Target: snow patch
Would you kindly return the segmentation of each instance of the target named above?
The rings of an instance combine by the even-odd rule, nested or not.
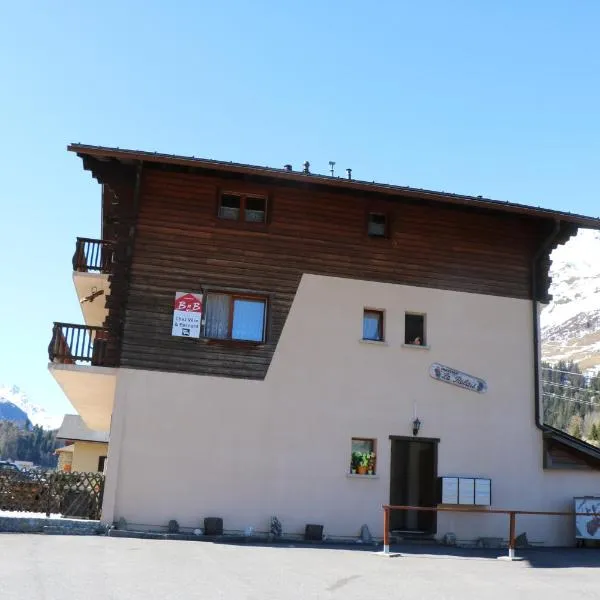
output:
[[[40,426],[45,429],[49,430],[58,429],[62,422],[62,416],[51,415],[42,407],[31,402],[26,394],[20,390],[17,386],[7,386],[0,384],[0,402],[8,402],[13,404],[25,412],[32,424]]]

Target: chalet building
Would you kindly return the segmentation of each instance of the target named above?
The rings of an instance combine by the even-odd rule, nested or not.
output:
[[[109,436],[107,432],[90,430],[79,415],[66,414],[55,438],[65,444],[54,452],[58,457],[58,471],[91,473],[96,472],[103,472],[108,452]]]
[[[306,523],[322,524],[328,536],[356,536],[363,523],[377,536],[383,535],[382,505],[452,505],[547,511],[572,510],[574,496],[600,495],[600,451],[540,423],[539,310],[549,299],[549,254],[582,227],[600,229],[599,219],[473,197],[359,181],[284,168],[275,169],[186,157],[74,144],[69,147],[102,187],[102,240],[77,239],[72,272],[85,324],[55,323],[50,348],[50,371],[89,428],[110,433],[102,520],[111,523],[123,517],[133,528],[156,529],[176,518],[182,527],[201,527],[205,517],[223,517],[225,530],[268,531],[271,516],[277,516],[285,533],[303,533]],[[395,511],[389,528],[441,537],[452,531],[459,540],[507,536],[507,518],[494,515]],[[521,516],[516,529],[547,545],[574,541],[573,521],[566,518]]]

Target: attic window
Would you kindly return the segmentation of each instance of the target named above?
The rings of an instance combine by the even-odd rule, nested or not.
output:
[[[239,222],[254,223],[260,223],[264,224],[266,222],[267,200],[265,196],[250,194],[245,194],[230,192],[224,192],[219,196],[218,215],[220,219]]]
[[[367,232],[370,237],[383,238],[387,237],[387,217],[385,213],[380,213],[370,212],[368,215],[368,219]]]

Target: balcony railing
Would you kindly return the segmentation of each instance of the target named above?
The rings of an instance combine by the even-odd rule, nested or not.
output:
[[[73,270],[79,272],[95,272],[103,274],[110,274],[113,261],[113,243],[108,241],[98,240],[86,238],[77,238],[75,253],[73,257]]]
[[[105,366],[110,367],[115,366],[114,349],[114,341],[106,328],[54,322],[52,338],[48,348],[50,362],[62,364],[90,364],[94,366]]]

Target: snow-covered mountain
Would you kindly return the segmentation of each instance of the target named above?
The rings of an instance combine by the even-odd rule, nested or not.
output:
[[[550,362],[555,362],[559,360],[575,361],[584,372],[600,372],[600,232],[588,230],[580,230],[578,234],[553,252],[550,273],[553,281],[550,290],[554,300],[542,311],[540,322],[542,331],[542,358]]]
[[[60,425],[62,421],[62,416],[49,415],[44,408],[31,402],[25,393],[15,386],[5,386],[0,383],[0,419],[2,419],[2,415],[6,415],[7,420],[12,420],[20,423],[24,413],[32,424],[41,426],[45,429],[57,429]]]

